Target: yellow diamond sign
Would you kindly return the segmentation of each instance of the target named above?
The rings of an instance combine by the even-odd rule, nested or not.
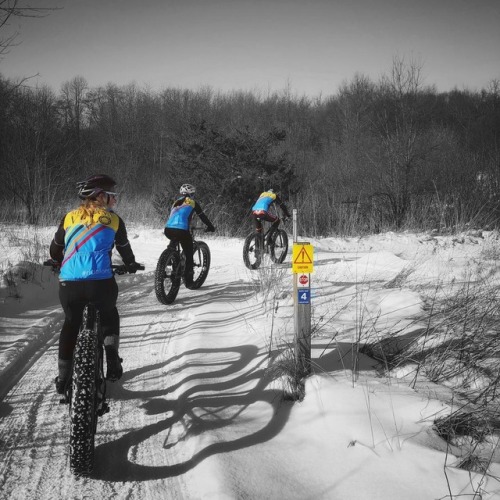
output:
[[[309,243],[302,242],[298,242],[293,244],[292,259],[292,269],[293,273],[313,273],[313,246]]]

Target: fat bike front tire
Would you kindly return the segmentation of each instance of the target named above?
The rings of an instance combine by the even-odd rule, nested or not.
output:
[[[86,306],[83,316],[83,322],[78,335],[73,358],[72,392],[70,403],[70,469],[77,476],[89,475],[92,471],[94,463],[94,441],[97,422],[97,382],[99,375],[98,350],[98,322],[96,309],[92,306]]]
[[[258,269],[261,263],[262,257],[262,251],[260,247],[260,242],[259,237],[261,236],[256,233],[251,233],[245,238],[243,248],[243,258],[245,265],[248,269],[253,270]]]
[[[210,267],[211,261],[211,255],[210,250],[208,246],[205,242],[199,241],[194,242],[193,263],[193,284],[188,288],[193,289],[197,289],[201,287],[205,281],[208,275]]]
[[[286,232],[282,229],[278,229],[273,232],[271,237],[270,246],[269,244],[270,250],[271,258],[274,263],[281,263],[285,260],[288,250],[288,236]]]
[[[171,304],[177,296],[181,283],[181,275],[180,271],[181,265],[180,256],[177,251],[167,248],[162,253],[159,258],[155,272],[155,290],[156,296],[159,302],[166,305]]]

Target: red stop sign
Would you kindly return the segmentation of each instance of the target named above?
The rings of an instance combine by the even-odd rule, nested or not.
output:
[[[299,283],[302,285],[306,285],[308,282],[308,277],[304,274],[299,277]]]

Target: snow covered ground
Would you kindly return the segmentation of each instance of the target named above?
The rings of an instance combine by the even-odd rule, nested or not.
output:
[[[434,417],[450,413],[445,390],[423,380],[413,390],[404,374],[388,376],[374,360],[352,348],[365,330],[382,337],[399,332],[405,336],[423,326],[418,321],[423,309],[422,292],[440,283],[444,289],[465,279],[467,269],[498,245],[495,232],[456,237],[389,233],[363,238],[304,239],[315,245],[315,270],[312,276],[312,375],[307,379],[305,399],[300,402],[284,401],[281,380],[273,380],[270,366],[278,345],[282,348],[293,341],[293,298],[290,256],[282,267],[268,265],[261,271],[247,271],[242,260],[242,240],[204,236],[212,252],[212,264],[207,281],[200,290],[181,289],[175,303],[167,307],[157,302],[153,286],[154,267],[166,243],[161,231],[129,226],[129,236],[138,261],[146,264],[146,272],[117,278],[120,287],[121,345],[125,374],[117,384],[110,384],[111,411],[99,421],[96,442],[96,473],[90,478],[74,478],[68,467],[68,412],[53,389],[57,362],[57,339],[62,320],[57,294],[57,278],[41,266],[15,265],[22,261],[44,260],[54,228],[39,229],[3,227],[0,240],[2,281],[0,294],[0,499],[70,499],[99,498],[138,499],[381,499],[500,498],[500,465],[492,463],[487,474],[469,472],[455,467],[457,460],[432,428]]]

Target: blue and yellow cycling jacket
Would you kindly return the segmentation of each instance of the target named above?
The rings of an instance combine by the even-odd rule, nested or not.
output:
[[[165,225],[165,227],[176,229],[189,230],[190,224],[196,205],[196,201],[191,198],[183,196],[175,201],[173,205],[168,219]]]
[[[96,210],[91,220],[82,209],[77,209],[66,214],[58,228],[50,247],[50,254],[53,259],[61,263],[60,280],[65,281],[98,280],[111,278],[113,274],[111,266],[111,253],[115,244],[125,264],[136,261],[129,243],[124,222],[118,215],[111,211],[104,209]]]
[[[274,192],[263,192],[259,197],[253,206],[251,211],[268,211],[271,204],[276,200],[277,196]]]
[[[177,229],[189,231],[192,217],[195,212],[200,218],[200,220],[210,228],[213,228],[213,225],[204,213],[200,205],[193,199],[187,196],[182,196],[174,201],[168,220],[165,225],[166,228]]]

